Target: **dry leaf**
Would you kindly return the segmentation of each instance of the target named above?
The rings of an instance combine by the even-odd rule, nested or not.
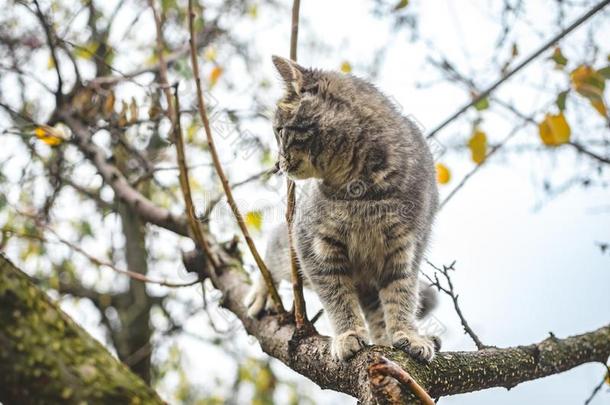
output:
[[[450,181],[451,177],[451,175],[450,171],[447,166],[441,163],[436,163],[436,167],[437,181],[440,184],[446,184]]]
[[[544,120],[539,125],[539,135],[544,144],[548,146],[557,146],[569,142],[571,133],[570,127],[562,112],[556,115],[546,114]]]

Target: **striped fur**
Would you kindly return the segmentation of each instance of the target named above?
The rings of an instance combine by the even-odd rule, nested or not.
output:
[[[434,355],[434,338],[418,334],[416,321],[420,294],[418,272],[423,253],[426,247],[438,201],[432,156],[421,133],[413,123],[399,113],[391,102],[371,84],[352,75],[307,69],[285,59],[274,57],[274,62],[286,84],[286,94],[279,103],[274,122],[274,130],[279,144],[281,169],[294,179],[302,179],[293,233],[300,266],[307,284],[316,291],[334,328],[333,355],[342,360],[348,359],[369,342],[399,347],[421,361],[430,361]],[[275,231],[267,258],[276,281],[289,277],[288,255],[280,252],[287,252],[285,226]],[[252,316],[257,315],[263,309],[267,299],[265,285],[257,281],[247,301]],[[287,259],[276,259],[279,254]]]

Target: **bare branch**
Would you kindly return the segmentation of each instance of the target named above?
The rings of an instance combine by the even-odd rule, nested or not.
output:
[[[427,135],[427,139],[434,137],[437,133],[477,103],[488,96],[497,88],[518,72],[521,70],[555,44],[560,40],[609,4],[610,0],[602,0],[590,10],[556,35],[552,37],[522,62],[516,66],[483,91],[478,94],[468,103],[459,109],[435,128]]]
[[[35,13],[41,24],[45,33],[46,38],[54,65],[56,73],[58,83],[58,87],[55,93],[56,97],[56,102],[59,106],[63,101],[63,79],[60,71],[60,67],[57,55],[55,40],[56,40],[56,36],[52,30],[50,23],[46,19],[41,9],[38,0],[33,0],[36,9]]]
[[[497,387],[512,388],[520,383],[559,373],[589,362],[605,362],[610,354],[610,324],[584,334],[561,339],[550,337],[538,343],[507,348],[490,348],[469,352],[440,352],[430,365],[421,365],[399,350],[387,347],[375,346],[363,350],[348,362],[339,362],[333,359],[330,353],[330,339],[316,334],[295,339],[296,328],[294,324],[284,322],[280,316],[265,316],[259,320],[250,318],[242,301],[250,286],[245,275],[238,271],[224,271],[216,277],[211,276],[214,286],[223,292],[222,305],[232,311],[243,323],[248,333],[256,337],[265,352],[278,359],[297,372],[309,378],[323,388],[332,389],[352,395],[364,403],[373,401],[370,386],[361,382],[368,380],[367,369],[381,355],[395,362],[404,370],[408,370],[412,377],[433,397],[445,396]],[[199,272],[202,260],[199,252],[184,256],[185,267],[190,271]],[[404,390],[405,403],[416,400],[409,391]]]
[[[161,82],[161,88],[165,95],[168,108],[167,114],[173,126],[172,131],[174,134],[174,142],[176,147],[179,172],[179,179],[187,214],[188,221],[195,240],[197,244],[206,254],[214,269],[218,269],[220,265],[216,256],[211,250],[208,242],[201,229],[201,224],[197,221],[192,199],[188,170],[186,165],[185,154],[180,121],[180,113],[178,89],[178,85],[174,85],[174,101],[172,98],[168,82],[168,68],[163,54],[164,48],[163,34],[161,20],[154,5],[154,0],[148,0],[148,4],[152,11],[155,23],[157,43],[157,55],[159,59],[159,75]]]
[[[278,312],[285,313],[280,297],[274,284],[271,275],[257,249],[251,237],[241,214],[232,194],[231,188],[225,175],[218,155],[212,135],[209,121],[207,116],[201,81],[199,71],[199,67],[197,57],[197,46],[194,25],[194,17],[193,0],[189,0],[188,6],[190,41],[190,51],[193,74],[196,85],[198,104],[198,108],[205,130],[207,141],[216,171],[220,179],[230,207],[237,221],[239,227],[268,287],[271,297]]]
[[[593,390],[589,397],[586,399],[584,405],[588,405],[595,397],[609,378],[610,378],[610,368],[607,364],[606,367],[606,371],[600,382],[598,384]]]
[[[458,185],[452,189],[452,190],[444,199],[439,206],[439,210],[443,208],[468,181],[474,175],[488,162],[490,158],[518,133],[527,123],[525,121],[520,124],[514,127],[498,144],[493,146],[485,156],[483,160],[478,164],[468,173],[463,177]]]
[[[306,305],[303,294],[303,281],[299,272],[296,253],[294,246],[292,231],[294,218],[296,201],[295,190],[295,184],[291,179],[287,177],[287,197],[286,220],[288,228],[288,233],[289,251],[291,267],[291,276],[294,300],[294,312],[295,322],[298,330],[305,328],[311,332],[312,328],[307,318]],[[290,45],[290,58],[296,62],[297,58],[298,32],[299,22],[300,0],[293,0]]]
[[[177,152],[178,165],[180,169],[179,175],[181,188],[185,204],[190,227],[198,246],[205,252],[214,269],[218,269],[220,265],[217,256],[213,253],[205,236],[201,228],[201,224],[197,220],[193,204],[188,171],[185,158],[185,154],[180,118],[178,87],[176,84],[175,89],[175,110],[174,114],[175,122],[174,131],[175,137],[174,141]]]
[[[192,282],[184,283],[152,279],[147,277],[142,274],[118,268],[112,263],[98,258],[90,254],[82,248],[74,243],[62,237],[48,225],[39,221],[33,216],[16,210],[18,214],[36,221],[36,225],[43,228],[57,239],[57,241],[83,256],[91,263],[96,266],[105,267],[138,281],[170,287],[174,288],[191,286],[201,281],[197,280]],[[47,239],[42,236],[28,233],[20,232],[11,228],[1,228],[1,231],[24,238],[33,239],[43,243],[50,243]]]
[[[456,270],[454,269],[455,261],[449,266],[445,266],[441,269],[427,260],[425,261],[434,269],[435,273],[434,279],[423,273],[430,283],[434,287],[446,294],[451,298],[456,312],[459,318],[465,333],[469,335],[479,350],[491,347],[482,343],[478,336],[470,326],[462,312],[458,302],[458,295],[455,291],[449,271]],[[438,278],[438,273],[444,276],[448,287],[443,286]]]
[[[387,402],[399,404],[403,402],[402,395],[400,387],[395,386],[389,378],[395,379],[406,387],[425,405],[434,405],[435,403],[425,390],[403,369],[394,362],[389,360],[381,355],[378,362],[368,367],[369,378],[375,397],[380,397],[381,402]]]
[[[188,236],[188,228],[186,216],[176,216],[169,211],[156,205],[132,187],[120,171],[113,165],[108,160],[103,150],[95,144],[88,133],[88,128],[79,120],[72,116],[71,112],[62,110],[59,114],[63,119],[63,121],[72,129],[74,142],[78,148],[93,164],[106,183],[111,187],[119,199],[120,199],[130,206],[143,220],[174,232],[183,236]]]

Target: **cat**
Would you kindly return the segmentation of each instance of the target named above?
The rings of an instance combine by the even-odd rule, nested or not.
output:
[[[353,75],[303,67],[288,59],[273,56],[273,62],[285,85],[285,94],[278,103],[273,122],[273,128],[279,147],[279,167],[302,188],[297,201],[293,236],[299,264],[306,285],[317,293],[334,331],[331,347],[332,356],[343,361],[348,360],[370,342],[402,349],[418,361],[430,362],[441,345],[437,337],[419,334],[416,321],[427,309],[419,306],[433,302],[431,289],[420,288],[418,273],[438,205],[438,195],[433,158],[421,132],[415,124],[400,114],[392,102],[370,83]],[[265,259],[276,282],[290,278],[290,270],[286,224],[273,231]],[[269,302],[267,288],[260,278],[254,284],[245,301],[250,316],[258,316]]]

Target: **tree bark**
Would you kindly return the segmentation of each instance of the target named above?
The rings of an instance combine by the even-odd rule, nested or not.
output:
[[[25,404],[78,403],[101,404],[115,403],[132,404],[164,404],[155,392],[117,360],[100,344],[75,323],[32,282],[29,277],[18,269],[4,256],[0,253],[0,401],[9,404]]]
[[[375,398],[369,383],[368,370],[382,356],[395,362],[405,370],[434,398],[498,387],[512,388],[520,383],[559,373],[589,362],[605,363],[610,355],[610,324],[591,332],[562,339],[552,336],[538,343],[507,348],[492,348],[469,352],[440,352],[429,366],[416,362],[403,352],[389,347],[373,346],[360,352],[350,362],[342,363],[333,360],[330,354],[329,337],[318,335],[300,337],[295,335],[295,326],[278,316],[265,316],[259,320],[249,318],[242,302],[249,286],[243,271],[227,268],[219,275],[209,274],[215,286],[223,292],[222,305],[234,313],[244,325],[248,333],[256,337],[265,352],[316,383],[324,389],[331,389],[352,395],[364,403],[387,403],[384,398]],[[400,392],[401,403],[418,403],[414,396],[394,380],[389,379],[385,392]],[[206,275],[204,259],[195,254],[186,254],[184,259],[187,269]]]
[[[215,272],[207,268],[205,258],[196,253],[185,255],[185,266],[191,271],[198,273],[202,279],[208,277],[223,294],[222,305],[234,313],[244,325],[248,333],[256,337],[264,351],[316,383],[320,386],[352,395],[364,403],[388,403],[391,399],[389,395],[384,398],[375,397],[371,389],[368,373],[369,367],[377,362],[380,356],[386,357],[404,369],[433,397],[447,396],[495,387],[512,387],[520,383],[562,372],[588,362],[605,363],[610,355],[610,324],[588,333],[559,340],[553,336],[539,343],[502,349],[492,348],[471,352],[440,352],[430,365],[418,364],[403,352],[391,348],[375,346],[363,350],[348,362],[342,363],[333,360],[329,348],[329,338],[315,334],[311,335],[299,335],[287,316],[266,316],[259,320],[249,318],[242,302],[249,287],[244,267],[234,258],[239,255],[232,251],[225,251],[222,245],[215,242],[212,235],[208,235],[212,250],[219,254],[224,265]],[[188,235],[185,216],[174,216],[168,211],[158,207],[131,186],[112,164],[105,159],[103,153],[90,139],[87,128],[66,111],[63,116],[75,135],[76,143],[87,158],[93,162],[104,179],[113,189],[119,198],[137,212],[141,219],[184,236]],[[414,403],[416,399],[393,379],[389,378],[383,391],[405,403]]]
[[[129,368],[148,384],[151,379],[151,359],[150,340],[152,333],[150,322],[150,313],[153,302],[148,294],[146,283],[129,278],[129,290],[121,295],[121,299],[116,302],[115,306],[122,324],[113,333],[113,342],[120,360],[127,364]],[[125,240],[124,252],[128,270],[137,273],[146,275],[148,271],[148,252],[145,245],[145,228],[137,214],[128,206],[118,201],[118,208],[122,230]]]

